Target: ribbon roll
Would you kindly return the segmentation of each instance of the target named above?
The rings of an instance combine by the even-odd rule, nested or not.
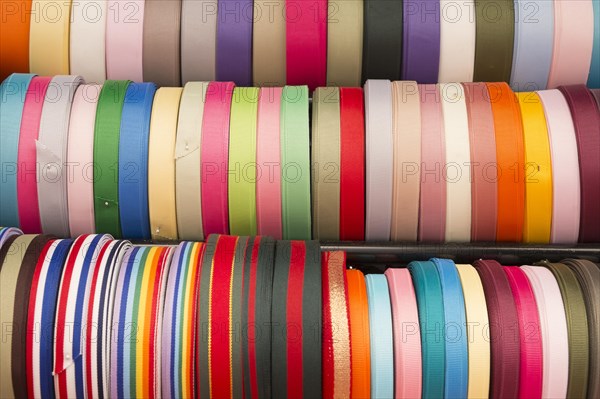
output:
[[[395,397],[404,398],[421,398],[422,386],[422,357],[421,338],[417,303],[414,289],[410,273],[407,269],[396,269],[388,268],[385,273],[389,287],[392,311],[394,342],[394,364],[395,386]]]
[[[211,81],[215,80],[215,60],[218,4],[217,0],[181,0],[181,74],[183,84],[195,81]]]
[[[129,80],[141,83],[144,79],[143,74],[143,48],[144,30],[145,0],[133,0],[125,2],[118,0],[107,0],[107,9],[115,13],[115,16],[109,16],[106,20],[106,34],[105,43],[106,71],[108,79],[117,80]]]
[[[110,359],[111,364],[110,385],[110,396],[122,398],[127,397],[156,397],[163,394],[161,383],[161,350],[162,334],[161,321],[163,317],[167,279],[173,253],[173,247],[141,246],[130,249],[125,255],[119,272],[116,295],[113,310],[113,321],[116,325],[116,345],[113,337]]]
[[[287,86],[283,89],[281,109],[281,129],[282,201],[282,226],[284,239],[306,240],[311,238],[310,160],[310,136],[308,107],[309,101],[309,95],[307,86]]]
[[[34,77],[27,89],[21,120],[18,149],[17,168],[17,196],[20,228],[27,234],[42,233],[38,202],[36,170],[36,142],[38,138],[42,109],[47,89],[52,78],[46,77]],[[4,108],[9,104],[3,104]]]
[[[109,80],[103,85],[97,105],[94,139],[94,206],[96,231],[103,233],[111,233],[114,237],[121,238],[121,231],[119,209],[118,186],[120,127],[121,127],[122,111],[127,89],[130,83],[129,81],[115,81]]]
[[[113,307],[116,293],[117,281],[125,255],[132,247],[131,242],[119,240],[111,240],[100,249],[96,266],[89,278],[89,297],[87,301],[87,319],[85,319],[85,340],[84,345],[85,355],[85,393],[88,398],[110,397],[110,378],[111,368],[110,361],[103,361],[110,358],[110,348],[113,343],[113,326],[117,325],[113,317]]]
[[[455,2],[451,0],[440,0],[440,35],[439,68],[438,81],[442,83],[457,82],[473,82],[476,37],[475,0],[469,0],[461,2]]]
[[[339,251],[322,253],[322,267],[323,325],[323,339],[322,343],[323,359],[323,387],[322,398],[329,398],[350,397],[351,389],[351,348],[348,294],[348,286],[346,276],[346,253]]]
[[[67,197],[69,208],[69,230],[74,237],[84,234],[88,234],[96,232],[94,204],[94,148],[97,105],[103,86],[95,85],[80,85],[74,94],[69,123],[69,133],[67,155],[68,162],[73,166],[67,169],[68,176],[67,187]],[[37,201],[37,187],[36,189],[36,203]]]
[[[364,105],[363,92],[361,88],[340,88],[340,228],[340,240],[364,240],[365,228],[365,140]]]
[[[351,399],[358,399],[370,397],[371,391],[370,341],[369,311],[368,304],[368,298],[365,278],[362,272],[350,269],[352,270],[346,270],[346,276],[348,287],[348,300],[350,324],[351,352]]]
[[[251,399],[266,398],[271,398],[271,330],[270,326],[272,313],[271,304],[273,300],[273,273],[275,250],[275,241],[266,237],[249,238],[245,253],[242,307],[242,352],[244,397]]]
[[[24,233],[20,230],[16,228],[6,227],[0,227],[0,250],[3,248],[4,244],[8,242],[9,239],[13,238],[22,234]],[[1,260],[0,263],[1,265]]]
[[[403,2],[404,10],[404,20],[403,39],[403,48],[402,79],[416,81],[427,84],[437,83],[438,79],[440,60],[440,0],[414,0]]]
[[[589,76],[587,82],[587,87],[598,89],[600,89],[600,23],[599,18],[596,18],[596,16],[600,16],[600,2],[596,0],[592,1],[593,5],[594,25],[594,31],[593,46]]]
[[[312,193],[313,238],[327,240],[339,240],[340,232],[340,139],[340,88],[317,88],[313,95],[312,130],[312,166],[311,171]]]
[[[421,126],[420,97],[417,82],[392,82],[392,89],[393,157],[394,163],[393,172],[391,236],[392,241],[416,241],[418,234],[420,186],[421,176],[420,172],[421,158]]]
[[[321,256],[318,243],[314,241],[277,241],[273,282],[273,298],[281,298],[272,302],[272,397],[277,398],[316,398],[322,396],[322,350],[321,339],[322,297]]]
[[[418,85],[420,99],[421,123],[421,167],[418,239],[423,242],[443,242],[445,238],[446,212],[446,182],[441,178],[442,174],[441,168],[445,163],[446,156],[443,117],[439,88],[436,84]]]
[[[194,82],[185,84],[181,98],[177,129],[177,135],[175,147],[175,172],[177,220],[178,232],[179,237],[184,240],[204,240],[202,221],[201,178],[200,174],[201,166],[202,126],[205,100],[208,83],[202,82]]]
[[[336,18],[328,18],[327,25],[327,86],[344,86],[355,87],[361,84],[363,45],[363,10],[364,4],[363,0],[353,1],[330,1],[327,5],[335,10]],[[272,46],[271,36],[268,44]],[[388,35],[392,34],[388,30]]]
[[[89,310],[86,305],[89,299],[89,287],[98,266],[99,255],[103,247],[111,241],[111,235],[83,235],[76,239],[72,245],[67,259],[64,265],[58,293],[54,326],[54,363],[53,370],[55,394],[57,398],[85,397],[85,371],[86,365],[84,359],[85,344],[84,340],[87,332],[85,328]]]
[[[254,5],[256,14],[253,20],[252,33],[252,61],[253,83],[256,86],[285,86],[286,80],[286,0],[254,0]]]
[[[358,25],[364,30],[363,39],[362,70],[362,83],[368,79],[385,79],[396,80],[400,79],[403,47],[402,39],[403,35],[403,2],[397,1],[364,0],[363,21]],[[358,31],[358,27],[354,25],[353,30]],[[406,49],[406,41],[403,48]],[[353,3],[344,1],[342,3]],[[338,25],[337,22],[331,25]]]
[[[232,81],[241,86],[248,86],[252,84],[252,30],[254,18],[253,0],[219,0],[218,5],[218,13],[216,39],[216,81]]]
[[[0,225],[19,227],[19,221],[17,178],[17,167],[19,144],[19,138],[22,121],[22,117],[27,90],[34,76],[30,74],[11,74],[0,86],[0,100],[2,104],[0,111],[0,129],[2,133],[0,137],[0,163],[3,175],[0,193]]]
[[[484,290],[488,311],[490,327],[491,369],[490,396],[495,398],[506,397],[517,397],[519,391],[520,361],[520,334],[518,330],[518,316],[515,302],[508,279],[501,266],[498,262],[491,260],[478,260],[473,265],[479,274]]]
[[[69,74],[70,38],[71,13],[72,1],[68,0],[60,2],[52,2],[49,0],[32,0],[31,5],[32,18],[30,22],[29,41],[29,68],[31,72],[42,75]]]
[[[567,324],[563,300],[557,281],[549,270],[543,267],[527,266],[520,267],[525,273],[533,290],[539,314],[543,354],[542,398],[559,397],[566,397],[567,392],[569,369],[569,348]]]
[[[29,51],[31,8],[31,3],[27,1],[23,3],[12,3],[8,1],[2,1],[2,19],[0,19],[0,59],[3,61],[0,64],[0,80],[3,80],[13,73],[24,73],[29,72]]]
[[[149,139],[152,108],[156,87],[153,83],[130,83],[125,94],[121,118],[121,123],[119,140],[119,170],[118,195],[119,203],[120,223],[123,236],[133,239],[147,239],[151,238],[148,204],[148,159]]]
[[[490,343],[485,330],[489,325],[486,300],[481,280],[476,270],[473,266],[466,264],[461,265],[456,265],[461,282],[464,297],[466,318],[467,325],[471,327],[467,329],[468,349],[468,381],[467,398],[488,398],[490,385]]]
[[[105,49],[107,19],[118,19],[120,16],[109,15],[107,8],[107,0],[88,0],[78,1],[71,2],[70,25],[69,30],[70,44],[69,51],[70,73],[84,76],[90,82],[102,84],[106,78],[106,53]]]
[[[511,267],[504,266],[503,268],[507,276],[513,295],[517,310],[520,341],[519,397],[542,397],[543,371],[543,364],[542,360],[543,356],[540,322],[536,300],[531,285],[524,272],[518,267]]]
[[[61,277],[64,265],[74,240],[54,240],[47,243],[38,260],[34,273],[29,298],[27,319],[26,352],[27,397],[34,398],[45,398],[54,396],[53,363],[54,328],[56,308]]]
[[[44,102],[40,123],[38,139],[36,143],[37,175],[39,179],[37,183],[38,200],[42,229],[44,233],[65,237],[70,236],[68,207],[67,175],[68,137],[70,116],[74,95],[79,85],[84,83],[81,76],[59,76],[53,78],[49,85]]]
[[[256,235],[257,231],[256,198],[257,167],[256,158],[257,124],[257,116],[259,89],[255,88],[234,88],[230,120],[230,136],[228,168],[228,174],[234,170],[233,177],[228,179],[228,203],[230,230],[232,235]]]
[[[150,126],[148,156],[148,201],[151,235],[154,240],[176,240],[178,236],[177,225],[175,192],[176,188],[175,177],[175,153],[178,116],[182,92],[182,88],[161,88],[156,91],[153,104]]]
[[[195,371],[197,326],[196,319],[202,257],[204,247],[202,243],[182,242],[174,252],[168,272],[164,303],[164,313],[162,321],[161,354],[161,375],[162,395],[174,398],[179,397],[191,398],[197,393],[194,385]]]

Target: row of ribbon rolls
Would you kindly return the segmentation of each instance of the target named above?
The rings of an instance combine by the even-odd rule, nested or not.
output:
[[[43,233],[65,237],[104,232],[118,238],[173,241],[178,239],[200,241],[210,234],[265,235],[280,239],[452,242],[486,241],[552,243],[600,242],[600,127],[599,94],[579,85],[535,92],[513,93],[506,83],[479,83],[423,85],[405,81],[369,80],[362,88],[317,88],[312,101],[312,129],[309,122],[309,99],[307,86],[287,86],[283,88],[240,88],[231,83],[189,83],[183,88],[156,88],[155,84],[108,80],[103,86],[84,84],[79,76],[38,77],[27,74],[13,74],[1,85],[0,163],[2,167],[0,223],[34,234]]]
[[[590,0],[360,0],[97,0],[63,1],[39,0],[11,1],[3,0],[0,27],[0,80],[14,72],[29,72],[43,75],[70,74],[85,76],[90,82],[103,83],[105,79],[155,82],[160,86],[179,86],[190,81],[232,81],[243,86],[308,85],[310,89],[326,86],[359,86],[367,79],[414,80],[420,83],[490,81],[510,82],[515,91],[529,91],[587,82],[590,87],[600,88],[600,0]]]
[[[567,259],[559,263],[540,262],[534,266],[502,266],[492,259],[457,265],[445,258],[411,262],[407,268],[388,268],[385,273],[364,275],[360,270],[347,269],[345,252],[322,252],[317,241],[275,241],[269,238],[211,235],[205,243],[183,242],[177,246],[136,246],[108,235],[85,235],[75,239],[57,239],[42,235],[20,235],[16,229],[1,229],[0,234],[0,269],[2,340],[0,344],[0,397],[5,398],[157,398],[394,398],[597,398],[600,394],[599,354],[598,350],[600,266],[586,260]]]

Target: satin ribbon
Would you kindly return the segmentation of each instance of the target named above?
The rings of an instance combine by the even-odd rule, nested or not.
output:
[[[115,328],[117,341],[111,345],[111,356],[110,397],[155,397],[163,394],[161,383],[161,354],[162,330],[160,322],[163,318],[167,276],[174,248],[157,246],[143,246],[130,249],[126,254],[119,272],[113,318],[118,324]]]
[[[148,205],[148,157],[149,139],[152,108],[156,87],[153,83],[130,83],[126,92],[122,110],[119,143],[118,199],[119,203],[120,223],[123,236],[132,239],[147,239],[151,238]]]
[[[446,212],[446,183],[442,177],[442,167],[446,166],[445,134],[439,88],[436,84],[418,85],[420,99],[421,123],[421,171],[418,240],[424,242],[443,242],[445,238]]]
[[[256,14],[253,20],[252,33],[252,61],[253,83],[256,86],[285,86],[286,80],[286,0],[254,0],[254,5]]]
[[[365,228],[365,142],[364,104],[363,93],[361,88],[340,88],[340,227],[340,240],[355,240],[360,241],[364,240]]]
[[[29,37],[29,68],[31,72],[42,75],[69,74],[70,37],[71,13],[72,0],[67,0],[60,2],[54,2],[50,0],[31,0],[31,15]]]
[[[547,126],[543,106],[538,95],[534,92],[528,93],[517,93],[522,118],[524,138],[525,158],[525,215],[523,241],[527,243],[550,243],[552,216],[552,166]]]
[[[285,86],[282,93],[281,116],[281,134],[282,224],[284,239],[302,239],[311,239],[310,161],[310,134],[308,109],[309,95],[307,86]]]
[[[327,37],[328,3],[324,0],[286,0],[286,79],[288,85],[301,85],[306,84],[311,92],[315,89],[326,85],[327,49]],[[307,54],[312,54],[308,58]]]
[[[481,0],[475,2],[476,22],[476,37],[475,50],[474,81],[479,82],[508,82],[510,79],[513,56],[515,21],[514,0]]]
[[[486,300],[483,287],[479,276],[476,270],[473,266],[466,264],[456,265],[462,287],[464,297],[467,327],[468,351],[468,381],[467,398],[488,398],[489,394],[490,380],[490,343],[489,338],[485,336],[485,330],[489,325]]]
[[[230,231],[232,235],[248,235],[252,236],[257,234],[256,196],[257,168],[256,158],[257,124],[257,115],[259,92],[258,88],[238,88],[234,89],[230,120],[230,133],[228,171],[229,176],[228,183],[228,203]]]
[[[446,342],[444,338],[444,307],[441,280],[433,262],[427,261],[425,262],[411,262],[408,266],[413,281],[417,304],[421,337],[422,359],[422,398],[443,397],[444,393],[445,380]]]
[[[143,48],[144,28],[145,0],[133,0],[125,2],[118,0],[107,0],[107,9],[114,13],[106,19],[106,27],[105,50],[107,78],[115,80],[129,80],[137,82],[143,82]]]
[[[540,317],[539,317],[537,304],[532,287],[524,272],[519,267],[513,266],[504,266],[503,268],[507,276],[513,295],[517,309],[520,341],[519,397],[542,397],[543,381],[543,355]]]
[[[516,91],[531,91],[545,89],[548,79],[553,54],[554,28],[555,17],[554,12],[554,2],[539,0],[518,0],[514,2],[515,13],[514,42],[512,66],[510,85]]]
[[[177,227],[175,189],[176,191],[175,174],[175,154],[178,114],[182,92],[182,88],[161,88],[156,91],[153,103],[149,137],[148,160],[148,200],[151,236],[155,240],[176,240],[178,236]]]
[[[203,243],[182,242],[174,252],[168,272],[164,303],[165,307],[162,322],[161,353],[161,373],[162,394],[171,397],[193,397],[196,391],[195,382],[195,367],[197,327],[196,319],[203,247]]]
[[[54,319],[58,297],[58,291],[64,263],[70,250],[73,240],[54,240],[48,243],[40,255],[36,265],[29,296],[27,319],[26,350],[27,396],[31,398],[46,398],[54,396],[53,367]]]
[[[85,393],[88,398],[108,397],[110,393],[110,348],[113,343],[113,328],[116,324],[113,319],[113,307],[118,277],[125,255],[132,247],[131,242],[119,240],[111,240],[101,247],[95,269],[90,276],[89,289],[89,297],[86,304],[87,310],[87,317],[85,321],[86,328],[84,333]]]
[[[311,398],[322,397],[322,340],[321,336],[322,298],[321,256],[318,243],[314,241],[277,241],[273,282],[273,298],[281,298],[272,303],[272,398]]]
[[[0,100],[2,104],[0,115],[0,129],[2,133],[0,137],[0,161],[1,183],[0,198],[0,225],[19,227],[19,218],[17,182],[19,139],[21,129],[23,112],[27,91],[34,76],[30,74],[11,74],[0,86]]]
[[[202,221],[201,178],[200,174],[201,166],[202,128],[205,101],[208,82],[193,82],[185,85],[181,98],[177,128],[177,135],[175,147],[175,180],[178,235],[182,240],[204,240]]]
[[[215,80],[215,60],[218,4],[217,0],[181,0],[181,75],[183,84],[195,81],[211,81]]]
[[[276,239],[282,239],[282,212],[281,149],[281,131],[280,127],[282,88],[261,88],[259,93],[256,135],[256,160],[260,173],[256,182],[256,201],[257,233],[261,235],[270,236]]]
[[[94,134],[94,206],[96,231],[103,233],[109,233],[118,238],[122,236],[119,214],[118,184],[119,180],[119,147],[122,112],[129,81],[117,81],[109,80],[103,86],[98,101]]]
[[[31,81],[26,93],[23,107],[19,137],[17,161],[16,165],[17,171],[17,196],[19,225],[27,233],[40,233],[42,229],[40,220],[37,191],[36,161],[36,142],[38,138],[40,122],[45,95],[51,78],[47,77],[34,77]]]
[[[532,287],[538,309],[541,333],[543,354],[542,398],[566,397],[569,371],[569,349],[567,324],[563,300],[559,287],[556,280],[550,271],[543,267],[527,266],[520,267],[526,275]]]
[[[371,368],[371,397],[376,398],[389,398],[394,396],[394,359],[392,313],[387,281],[385,276],[381,275],[369,274],[366,278],[369,312]]]
[[[43,237],[30,234],[15,237],[8,248],[0,267],[0,290],[2,294],[0,298],[0,323],[6,328],[12,326],[12,330],[4,331],[4,336],[0,343],[0,354],[2,358],[0,365],[0,398],[16,398],[18,393],[22,394],[22,390],[26,386],[16,386],[13,376],[13,352],[16,348],[12,343],[19,340],[19,327],[13,325],[14,317],[28,308],[18,305],[16,296],[24,292],[18,293],[17,288],[20,271],[23,268],[28,270],[36,265],[26,264],[25,260],[30,249],[40,251],[46,243],[42,244],[40,249],[37,244]]]
[[[13,238],[22,234],[24,233],[20,230],[16,228],[8,227],[0,227],[0,248],[1,250],[5,243],[7,243],[10,238]],[[1,260],[0,263],[1,265]]]
[[[84,83],[81,76],[59,76],[53,78],[48,88],[44,102],[40,124],[38,139],[36,143],[37,174],[38,178],[37,186],[38,200],[42,229],[44,233],[64,237],[70,236],[68,206],[67,178],[68,132],[72,102],[76,91],[79,85]]]
[[[27,0],[20,3],[16,3],[9,0],[2,0],[0,3],[2,10],[2,17],[0,20],[0,58],[2,62],[0,65],[0,80],[3,80],[13,73],[25,73],[29,71],[29,50],[31,7],[31,0]]]
[[[490,167],[497,167],[496,152],[496,145],[493,115],[488,91],[485,83],[463,83],[465,93],[469,123],[469,133],[471,153],[471,177],[472,181],[471,204],[472,215],[471,236],[472,241],[481,241],[494,242],[496,238],[497,222],[497,204],[498,198],[497,191],[497,178],[493,175],[491,179],[488,173]]]
[[[600,216],[600,176],[600,159],[597,155],[600,147],[600,111],[589,90],[582,85],[577,86],[564,86],[559,88],[568,103],[575,128],[579,157],[579,164],[581,191],[581,207],[579,233],[579,242],[600,242],[600,224],[595,222]]]
[[[600,18],[598,18],[600,15],[600,1],[596,0],[592,0],[593,7],[594,23],[594,32],[590,70],[587,82],[587,87],[591,88],[600,89]]]
[[[145,1],[144,14],[142,54],[143,60],[143,81],[155,82],[159,87],[166,86],[180,86],[181,82],[180,50],[181,26],[181,0],[153,1]]]
[[[392,201],[391,240],[396,241],[416,241],[418,234],[420,186],[421,176],[420,172],[421,158],[421,126],[420,97],[417,82],[392,82],[392,88],[393,158],[394,162],[393,175]]]
[[[85,393],[85,369],[84,352],[85,344],[84,340],[86,333],[85,329],[88,312],[87,304],[89,299],[87,290],[92,277],[96,269],[100,251],[112,238],[108,235],[83,235],[75,240],[65,263],[58,293],[54,329],[54,363],[53,370],[55,394],[57,398],[83,397]]]
[[[554,2],[554,40],[551,65],[548,80],[548,88],[552,89],[563,85],[586,84],[589,75],[594,43],[594,13],[592,1],[588,0],[571,2],[562,0]]]
[[[323,325],[322,357],[323,365],[323,387],[322,398],[329,398],[350,397],[351,389],[351,349],[348,292],[348,286],[346,276],[346,253],[341,251],[322,253]]]
[[[252,82],[252,30],[254,18],[254,9],[252,0],[219,0],[218,5],[218,13],[216,39],[216,81],[232,81],[241,86],[250,86]]]
[[[341,154],[340,143],[341,139],[340,96],[340,88],[317,88],[313,94],[311,162],[313,163],[311,169],[313,233],[314,239],[329,240],[339,240],[340,236],[340,158]]]
[[[438,81],[442,83],[457,82],[473,82],[476,37],[475,0],[469,0],[461,2],[455,2],[452,0],[440,0],[440,39],[439,68]]]
[[[583,259],[568,259],[561,262],[568,266],[574,272],[581,287],[586,307],[586,312],[588,321],[590,349],[589,378],[587,390],[588,397],[597,397],[600,392],[600,379],[598,371],[600,366],[600,358],[591,354],[598,353],[599,331],[600,326],[597,322],[600,318],[600,299],[597,294],[600,290],[600,270],[590,261]]]
[[[498,262],[491,260],[476,260],[473,266],[477,269],[483,286],[488,309],[489,323],[489,336],[491,351],[491,369],[490,396],[495,398],[518,397],[520,382],[519,378],[520,354],[520,334],[518,328],[518,317],[517,310],[508,279],[501,266]]]
[[[71,166],[67,170],[68,175],[67,188],[67,197],[69,208],[69,227],[72,237],[96,232],[95,223],[94,200],[94,143],[97,103],[103,86],[95,85],[80,85],[75,92],[71,109],[68,138],[67,161]],[[35,199],[37,203],[37,186]]]
[[[102,84],[106,78],[106,53],[105,49],[107,19],[119,18],[111,14],[114,10],[109,13],[107,7],[107,0],[75,0],[71,5],[69,34],[70,42],[69,53],[70,73],[84,76],[88,82],[92,82]]]
[[[368,299],[365,278],[362,272],[350,269],[346,271],[346,276],[348,288],[348,298],[350,329],[351,349],[351,393],[350,397],[353,399],[360,399],[370,397],[371,389],[370,341],[370,333]]]
[[[229,136],[231,99],[234,88],[234,83],[228,83],[210,82],[207,89],[202,126],[201,170],[202,214],[203,232],[205,236],[215,233],[228,233],[229,225],[227,197]]]
[[[569,361],[568,359],[568,380],[567,397],[587,397],[587,390],[589,378],[589,357],[590,359],[588,321],[586,311],[586,306],[582,290],[575,273],[567,266],[561,263],[550,263],[546,261],[539,263],[551,271],[557,281],[564,304],[564,308],[566,315],[568,335]]]
[[[471,181],[470,158],[471,152],[470,147],[468,117],[464,89],[460,84],[455,83],[439,84],[444,122],[445,138],[445,158],[446,164],[442,173],[442,177],[446,182],[446,209],[445,242],[469,242],[471,238]]]
[[[515,95],[506,83],[488,83],[487,85],[494,121],[497,167],[497,182],[498,198],[496,240],[500,242],[510,241],[515,242],[521,242],[523,235],[524,209],[525,200],[524,169],[524,156],[523,131],[520,112]]]
[[[388,268],[385,273],[389,287],[392,311],[394,342],[394,365],[395,397],[402,398],[420,398],[422,390],[422,357],[421,339],[417,305],[415,293],[410,273],[407,269],[398,269]]]
[[[344,86],[355,87],[361,84],[363,45],[363,10],[364,0],[352,1],[337,1],[333,0],[327,5],[335,10],[335,17],[327,19],[327,86]],[[272,45],[272,35],[269,39],[269,45]]]
[[[440,60],[440,4],[438,0],[409,0],[404,2],[403,52],[402,75],[402,80],[413,80],[422,83],[437,83]]]
[[[271,306],[273,299],[273,273],[275,250],[275,241],[267,237],[249,238],[245,253],[242,310],[242,329],[248,332],[242,339],[243,381],[244,397],[251,399],[266,398],[271,398],[271,331],[269,327],[271,322]]]
[[[562,94],[557,90],[538,91],[537,93],[543,104],[549,138],[552,166],[552,217],[550,237],[550,242],[554,244],[573,244],[578,241],[580,222],[580,190],[579,157],[574,126],[567,102]]]
[[[445,370],[445,377],[444,395],[449,398],[456,397],[466,397],[468,390],[468,368],[467,325],[465,309],[465,300],[459,275],[455,264],[451,260],[434,258],[430,261],[435,265],[440,279],[443,297],[444,321],[445,358],[446,365]]]
[[[390,82],[385,80],[368,80],[364,86],[365,106],[365,126],[366,135],[365,139],[366,153],[366,209],[365,238],[369,241],[381,240],[386,241],[390,240],[392,205],[393,175],[393,135],[392,112],[392,87]]]
[[[357,26],[362,26],[363,31],[362,78],[363,82],[369,79],[381,79],[400,80],[403,45],[402,41],[403,33],[403,2],[399,1],[364,0],[363,22]],[[357,30],[356,26],[352,29]]]

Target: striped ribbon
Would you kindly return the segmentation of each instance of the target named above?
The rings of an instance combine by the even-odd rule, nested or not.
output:
[[[345,271],[346,267],[346,253],[341,251],[322,253],[322,265],[323,333],[322,351],[323,361],[323,398],[349,398],[351,390],[351,361],[349,309],[348,292],[348,284]]]
[[[197,329],[196,319],[203,247],[203,243],[183,242],[175,250],[167,279],[164,314],[162,322],[162,331],[161,358],[162,396],[173,398],[195,398],[194,379],[196,350],[195,341]]]
[[[160,362],[161,354],[160,348],[162,332],[162,323],[167,277],[173,252],[173,247],[155,246],[136,246],[127,251],[119,271],[116,295],[113,310],[113,332],[117,334],[112,339],[111,356],[110,398],[126,398],[130,397],[151,398],[161,396]]]
[[[87,315],[91,280],[95,272],[99,255],[103,247],[113,238],[109,235],[93,235],[82,235],[74,241],[65,264],[59,289],[55,322],[54,339],[54,383],[56,397],[61,398],[85,397],[84,346],[85,331],[84,326]]]
[[[32,398],[54,398],[53,361],[54,327],[58,290],[65,261],[72,245],[74,240],[55,240],[48,244],[38,259],[29,294],[26,347],[27,397]]]
[[[87,305],[87,311],[85,341],[85,381],[86,395],[88,399],[94,398],[109,397],[110,364],[107,359],[110,359],[111,329],[113,322],[112,306],[114,302],[117,280],[124,255],[131,247],[130,241],[110,240],[100,250],[97,265],[92,274],[89,291],[89,301]]]
[[[0,227],[0,249],[2,248],[6,241],[7,240],[11,237],[17,236],[23,234],[22,231],[16,228],[10,227]]]
[[[321,315],[322,309],[321,286],[321,259],[319,243],[315,241],[277,241],[273,288],[273,298],[279,298],[272,303],[272,394],[274,398],[319,398],[322,393],[321,353]]]

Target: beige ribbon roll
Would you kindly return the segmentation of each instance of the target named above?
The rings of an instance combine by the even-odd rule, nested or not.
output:
[[[32,0],[32,6],[30,28],[29,50],[30,60],[30,72],[40,75],[69,75],[70,18],[71,4],[71,0],[58,1],[50,0]]]
[[[363,0],[330,0],[328,4],[327,39],[327,86],[357,87],[361,85],[362,71],[363,25]]]
[[[254,0],[254,7],[253,38],[253,80],[255,86],[284,86],[286,83],[286,39],[285,0]]]

